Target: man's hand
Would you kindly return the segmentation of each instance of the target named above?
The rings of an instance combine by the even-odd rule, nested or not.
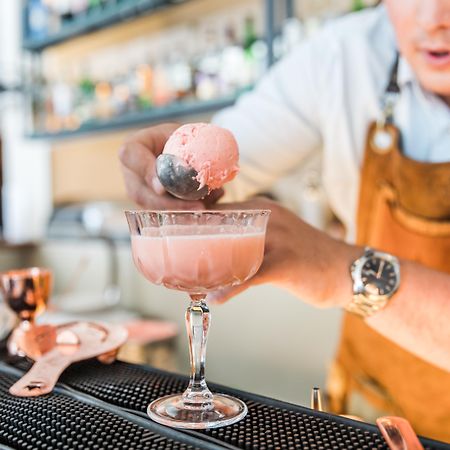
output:
[[[351,262],[363,253],[361,249],[336,240],[307,224],[296,215],[275,202],[264,199],[255,199],[248,202],[215,206],[221,209],[268,209],[272,210],[267,230],[264,261],[258,273],[244,284],[209,294],[208,299],[218,303],[224,302],[251,286],[266,283],[270,283],[285,289],[307,302],[319,307],[344,306],[351,300],[352,292],[352,287],[349,269]]]
[[[165,143],[170,136],[180,125],[175,123],[168,123],[147,128],[139,131],[129,137],[119,151],[119,158],[128,196],[141,207],[148,209],[161,209],[178,210],[205,209],[205,203],[214,203],[224,194],[222,190],[213,191],[204,201],[185,201],[177,199],[167,194],[156,175],[156,158],[162,153]]]
[[[352,299],[352,284],[349,269],[351,263],[363,254],[363,248],[350,245],[332,238],[326,234],[308,225],[296,216],[276,203],[266,200],[256,199],[250,202],[216,206],[216,208],[241,209],[272,209],[267,232],[265,254],[264,260],[258,273],[244,284],[207,295],[208,299],[219,303],[224,302],[251,286],[266,283],[271,283],[287,290],[306,302],[318,307],[345,307]],[[407,350],[442,369],[450,371],[450,329],[448,325],[450,314],[450,278],[449,274],[431,269],[411,261],[401,260],[402,282],[399,289],[389,302],[387,307],[366,319],[366,323],[378,332]]]

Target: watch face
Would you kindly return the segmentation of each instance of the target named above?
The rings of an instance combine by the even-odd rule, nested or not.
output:
[[[397,282],[397,277],[395,269],[392,263],[381,258],[374,256],[364,263],[361,273],[361,278],[366,291],[370,294],[375,295],[389,295],[395,290]]]

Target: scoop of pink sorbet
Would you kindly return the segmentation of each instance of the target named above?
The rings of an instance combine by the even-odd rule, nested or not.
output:
[[[239,171],[238,162],[239,155],[237,143],[231,132],[216,125],[204,123],[185,124],[177,129],[170,137],[166,143],[163,152],[165,154],[170,154],[180,158],[185,161],[188,165],[197,171],[198,175],[196,178],[200,185],[199,189],[206,185],[211,190],[220,188],[227,182],[232,180]]]

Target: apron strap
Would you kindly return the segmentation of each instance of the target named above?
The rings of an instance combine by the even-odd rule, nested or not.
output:
[[[396,103],[400,94],[400,88],[398,84],[398,72],[399,60],[400,56],[397,50],[394,63],[391,69],[388,83],[385,89],[384,94],[381,101],[382,110],[382,114],[381,118],[377,122],[378,128],[384,128],[386,124],[393,124],[393,111]]]
[[[395,60],[390,72],[389,82],[388,83],[385,90],[386,93],[397,94],[401,93],[400,92],[400,88],[398,84],[398,75],[399,57],[399,53],[397,50]]]

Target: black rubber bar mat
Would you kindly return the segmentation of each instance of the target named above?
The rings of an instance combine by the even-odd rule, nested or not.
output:
[[[189,432],[193,435],[219,442],[226,448],[252,449],[256,450],[283,449],[326,450],[330,449],[363,450],[389,449],[375,426],[324,413],[313,411],[307,408],[209,383],[212,392],[221,392],[241,398],[247,404],[249,412],[246,418],[239,423],[222,428]],[[145,411],[150,401],[165,395],[181,392],[187,387],[188,378],[148,367],[119,362],[106,366],[94,360],[72,365],[62,376],[60,380],[63,385],[116,406],[145,418]],[[450,450],[450,445],[421,438],[424,447],[429,450]]]
[[[0,448],[32,450],[37,449],[55,449],[74,450],[97,449],[111,450],[130,449],[154,449],[183,450],[212,449],[219,450],[223,447],[188,434],[162,426],[151,421],[129,413],[93,398],[63,388],[58,386],[51,395],[32,398],[20,398],[11,396],[7,390],[17,380],[19,371],[0,365]]]

